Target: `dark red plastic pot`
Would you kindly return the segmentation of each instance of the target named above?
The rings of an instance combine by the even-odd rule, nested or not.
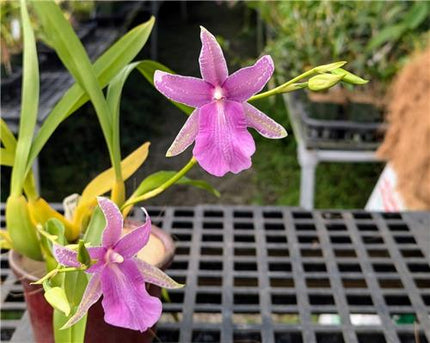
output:
[[[25,298],[31,321],[35,342],[40,343],[54,343],[52,324],[53,309],[46,301],[43,294],[42,286],[38,285],[31,285],[30,283],[38,280],[37,270],[44,270],[44,263],[26,259],[15,251],[10,251],[9,256],[9,262],[11,268],[23,286]],[[85,343],[97,343],[101,342],[105,343],[132,342],[152,342],[154,335],[153,328],[144,333],[136,331],[112,326],[104,322],[104,313],[100,299],[89,311],[85,339]],[[171,236],[153,225],[151,234],[157,238],[164,247],[164,254],[159,260],[156,266],[164,270],[169,266],[173,258],[175,247]],[[147,285],[149,293],[154,296],[160,296],[161,291],[159,287],[152,285]]]

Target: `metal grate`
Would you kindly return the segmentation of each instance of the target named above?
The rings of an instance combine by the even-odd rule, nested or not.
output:
[[[154,222],[173,235],[177,242],[176,256],[168,274],[188,285],[182,290],[169,291],[171,302],[164,304],[164,313],[157,327],[157,335],[161,342],[226,342],[333,343],[340,342],[365,343],[430,342],[430,213],[383,214],[358,211],[318,211],[308,212],[293,208],[275,207],[199,206],[195,207],[177,207],[151,208],[149,212]],[[2,309],[15,309],[22,312],[25,305],[4,293]],[[19,285],[13,285],[9,269],[3,269],[2,278],[10,291],[20,292]],[[7,331],[23,325],[19,320],[3,321],[2,334]],[[2,266],[7,267],[6,259],[2,256]]]

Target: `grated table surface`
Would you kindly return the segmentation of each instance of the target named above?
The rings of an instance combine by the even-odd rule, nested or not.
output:
[[[171,302],[164,304],[164,313],[157,327],[157,335],[161,342],[200,342],[335,343],[339,342],[364,343],[401,343],[430,342],[430,213],[370,213],[362,211],[304,211],[299,209],[284,207],[197,206],[149,208],[154,223],[173,235],[177,246],[175,259],[167,273],[186,285],[185,289],[169,291]],[[25,310],[21,288],[8,268],[7,255],[1,256],[2,304],[1,342],[31,342],[31,332]],[[5,320],[5,313],[13,313],[16,318]]]

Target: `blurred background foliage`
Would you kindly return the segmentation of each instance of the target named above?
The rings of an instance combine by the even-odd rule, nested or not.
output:
[[[410,53],[428,43],[430,24],[430,2],[422,1],[265,1],[245,2],[248,6],[258,11],[267,28],[265,51],[273,56],[277,66],[277,74],[287,77],[298,74],[313,66],[338,60],[345,60],[349,62],[347,69],[372,81],[368,87],[375,87],[382,92],[386,90],[391,80],[404,63]]]
[[[1,57],[2,71],[9,75],[12,71],[12,68],[14,63],[20,64],[19,58],[13,59],[13,55],[19,55],[22,50],[22,38],[19,19],[20,18],[19,1],[13,0],[0,0],[0,27]],[[95,1],[89,0],[58,0],[55,2],[59,3],[67,19],[76,27],[80,22],[90,19],[95,14],[96,6]],[[36,36],[39,41],[46,41],[39,28],[39,24],[36,17],[33,12],[30,12],[30,16],[33,26],[36,30]]]

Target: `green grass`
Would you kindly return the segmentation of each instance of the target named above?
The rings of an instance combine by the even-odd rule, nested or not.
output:
[[[287,138],[277,141],[269,140],[256,135],[257,151],[253,160],[255,172],[254,180],[258,189],[258,196],[254,199],[255,203],[263,205],[279,205],[298,206],[300,190],[300,169],[297,159],[296,151],[297,147],[282,98],[278,97],[275,101],[260,102],[257,106],[286,127],[289,133]],[[373,189],[383,168],[383,164],[379,163],[321,163],[317,168],[316,183],[315,208],[363,208]]]

